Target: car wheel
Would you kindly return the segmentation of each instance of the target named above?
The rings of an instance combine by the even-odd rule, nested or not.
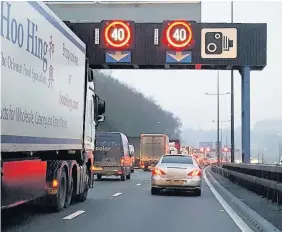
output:
[[[131,171],[131,173],[134,173],[134,167]]]
[[[97,179],[100,180],[102,179],[102,175],[97,175]]]
[[[129,172],[129,173],[126,177],[126,179],[130,180],[131,178],[131,172]]]
[[[126,179],[126,178],[125,174],[122,174],[120,178],[121,178],[121,181],[125,181]]]
[[[159,191],[157,188],[153,187],[151,189],[151,195],[156,195],[160,192]]]
[[[201,196],[201,190],[197,190],[196,192],[196,196]]]

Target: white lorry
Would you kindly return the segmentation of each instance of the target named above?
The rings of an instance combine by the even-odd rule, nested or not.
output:
[[[88,64],[86,57],[86,45],[42,2],[13,2],[1,1],[1,24],[0,28],[1,38],[1,174],[1,209],[3,209],[34,200],[52,207],[55,211],[59,211],[69,206],[72,199],[80,201],[86,201],[88,190],[93,187],[93,156],[95,144],[95,130],[99,122],[104,121],[105,103],[95,94],[93,73]]]

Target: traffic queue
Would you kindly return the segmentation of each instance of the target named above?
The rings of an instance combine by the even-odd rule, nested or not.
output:
[[[131,174],[134,173],[135,168],[139,168],[145,171],[150,171],[154,168],[164,154],[177,155],[181,154],[191,156],[199,166],[212,164],[215,159],[208,159],[192,151],[191,147],[183,147],[181,148],[179,140],[170,140],[168,136],[164,134],[140,134],[140,154],[136,157],[135,148],[132,144],[130,144],[127,136],[120,132],[96,132],[96,144],[93,171],[99,181],[103,177],[114,176],[119,177],[121,181],[123,181],[131,179]]]
[[[113,176],[119,177],[121,181],[123,181],[131,179],[131,174],[134,173],[135,161],[138,160],[139,167],[145,171],[151,171],[151,194],[156,195],[164,190],[183,191],[193,191],[199,197],[201,194],[202,172],[195,158],[188,152],[183,149],[181,150],[179,141],[169,141],[169,137],[164,134],[141,134],[140,139],[140,156],[135,160],[134,147],[135,146],[129,143],[127,136],[119,132],[98,132],[96,135],[96,150],[94,160],[94,174],[96,175],[98,180],[100,180],[104,177]]]

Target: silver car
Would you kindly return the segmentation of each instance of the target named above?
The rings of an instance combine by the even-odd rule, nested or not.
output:
[[[163,155],[157,164],[152,171],[151,184],[151,194],[154,195],[158,194],[160,191],[165,189],[172,190],[190,190],[195,192],[200,197],[201,193],[202,173],[193,157],[184,154],[182,155]]]

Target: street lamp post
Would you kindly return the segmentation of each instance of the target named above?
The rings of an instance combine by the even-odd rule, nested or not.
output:
[[[231,72],[231,100],[231,119],[231,139],[230,137],[231,143],[231,163],[234,163],[234,153],[235,147],[234,124],[234,71],[232,67]],[[234,19],[233,8],[233,1],[231,1],[231,22],[232,24]]]
[[[261,147],[262,146],[258,145],[257,155],[258,163],[260,163],[260,151]]]
[[[219,139],[220,121],[220,105],[219,96],[221,95],[225,95],[230,94],[230,92],[222,93],[219,92],[219,69],[217,72],[217,93],[204,93],[207,95],[216,95],[217,97],[217,154],[218,164],[220,161],[220,154],[219,141],[220,137]]]
[[[220,155],[219,140],[219,128],[220,112],[220,108],[219,93],[220,90],[218,89],[220,88],[219,83],[219,69],[217,72],[217,121],[218,119],[217,128],[217,150],[218,164],[220,161]]]
[[[262,164],[264,164],[264,155],[265,147],[262,147],[261,153],[262,159],[261,157],[262,161]]]
[[[222,146],[223,134],[223,123],[230,122],[230,120],[222,121],[218,121],[214,120],[211,122],[217,122],[219,125],[219,122],[221,126],[220,131],[221,137],[220,135],[221,139],[220,141],[221,143]],[[220,154],[219,142],[219,137],[218,139],[218,145],[217,152],[219,152],[218,154]]]
[[[279,132],[277,133],[278,137],[278,163],[280,163],[280,159],[282,158],[281,151],[281,143],[280,138],[282,134],[282,132]]]

